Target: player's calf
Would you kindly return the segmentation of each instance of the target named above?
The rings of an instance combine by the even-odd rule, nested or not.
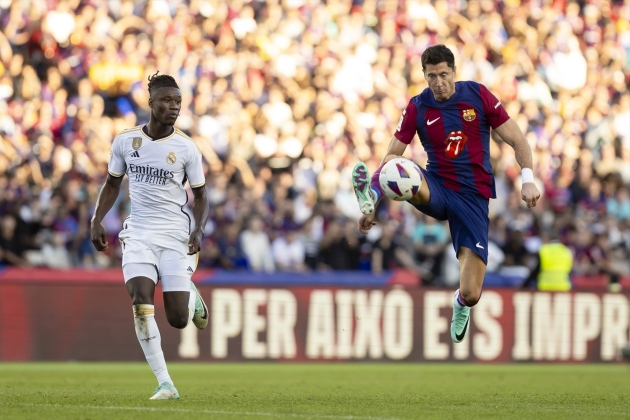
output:
[[[153,305],[143,304],[133,305],[134,323],[137,337],[139,341],[146,359],[154,373],[159,384],[168,383],[172,385],[172,381],[168,372],[164,356],[161,347],[161,336],[154,315],[155,310]]]
[[[178,329],[182,329],[186,327],[190,319],[189,306],[190,292],[178,291],[170,291],[164,293],[164,300],[166,316],[167,320],[171,326]]]

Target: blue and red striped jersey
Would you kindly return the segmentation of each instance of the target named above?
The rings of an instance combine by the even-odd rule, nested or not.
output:
[[[394,136],[400,141],[408,145],[417,133],[428,156],[426,171],[440,178],[444,186],[456,192],[478,194],[485,198],[496,198],[495,184],[490,161],[490,128],[499,127],[509,119],[508,115],[499,100],[483,85],[471,81],[455,82],[455,92],[447,101],[441,102],[436,101],[429,87],[420,94],[411,99],[400,120]]]

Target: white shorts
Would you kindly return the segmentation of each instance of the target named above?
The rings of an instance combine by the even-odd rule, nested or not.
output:
[[[162,291],[190,291],[190,279],[196,268],[198,255],[187,255],[189,243],[180,241],[168,235],[144,232],[138,233],[127,230],[123,230],[119,236],[124,254],[122,264],[125,283],[132,278],[141,276],[150,278],[157,284],[158,280],[162,281]]]

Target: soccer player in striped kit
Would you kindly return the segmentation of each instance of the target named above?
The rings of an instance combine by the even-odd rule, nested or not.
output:
[[[491,129],[515,150],[516,159],[522,169],[522,198],[530,208],[535,206],[540,194],[534,183],[531,149],[517,124],[509,117],[499,100],[483,85],[470,81],[455,82],[456,69],[453,54],[445,45],[434,45],[425,50],[421,58],[425,78],[430,87],[411,99],[400,120],[381,165],[394,158],[402,156],[407,146],[417,133],[428,156],[427,168],[422,170],[422,186],[409,202],[422,212],[438,220],[448,220],[453,243],[460,265],[460,287],[454,295],[451,339],[457,343],[463,341],[468,331],[470,308],[480,300],[488,256],[489,198],[496,198],[495,183],[490,162],[490,143]],[[383,195],[378,182],[380,168],[372,175],[371,183],[366,182],[369,171],[364,163],[358,163],[353,170],[353,186],[363,215],[359,218],[359,230],[365,234],[374,224],[374,210]]]

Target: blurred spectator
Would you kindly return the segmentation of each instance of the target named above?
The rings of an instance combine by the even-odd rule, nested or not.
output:
[[[353,221],[349,221],[345,224],[339,220],[335,219],[330,221],[322,239],[320,243],[319,260],[320,266],[327,269],[346,270],[357,269],[359,264],[359,241],[356,231],[356,227]]]
[[[320,215],[316,217],[312,217],[306,220],[303,226],[301,236],[299,240],[304,244],[304,262],[307,267],[312,270],[316,269],[319,264],[319,244],[323,235],[323,219]]]
[[[274,261],[268,235],[263,230],[263,221],[258,217],[253,217],[249,223],[249,228],[241,233],[240,239],[242,248],[247,258],[249,268],[254,271],[258,271],[273,272],[275,268]]]
[[[415,259],[422,268],[422,280],[429,283],[440,276],[441,270],[441,264],[445,248],[448,238],[447,231],[444,224],[438,222],[434,219],[425,215],[419,215],[418,220],[412,234],[412,238],[415,254]]]
[[[239,238],[239,225],[235,223],[230,223],[223,229],[224,233],[218,239],[217,244],[219,251],[219,262],[223,268],[234,269],[243,269],[248,268],[248,262]]]
[[[43,265],[47,267],[65,269],[71,267],[72,262],[66,244],[63,233],[55,232],[50,240],[45,242],[42,246],[41,250]]]
[[[394,221],[389,221],[384,223],[382,234],[380,238],[375,242],[373,247],[371,264],[372,272],[379,274],[386,270],[390,270],[396,268],[405,268],[416,271],[419,271],[410,254],[405,248],[397,232],[397,223]]]
[[[526,266],[526,260],[528,253],[524,243],[524,237],[522,229],[523,228],[517,227],[510,228],[508,236],[509,240],[501,249],[503,251],[504,257],[503,266]]]
[[[569,275],[571,273],[573,264],[573,256],[571,250],[566,246],[558,241],[558,235],[556,231],[545,232],[543,243],[539,250],[535,267],[528,278],[522,286],[526,287],[535,282],[539,291],[554,291],[559,292],[571,290],[572,286]]]
[[[209,195],[213,207],[199,267],[247,268],[269,271],[268,259],[241,245],[253,215],[262,219],[267,237],[276,239],[284,230],[301,231],[296,240],[303,244],[307,268],[367,269],[365,258],[386,228],[359,238],[354,220],[359,214],[349,183],[349,171],[359,159],[374,169],[382,157],[408,99],[426,88],[419,56],[428,45],[442,42],[454,50],[459,77],[485,83],[523,130],[533,149],[534,171],[545,191],[538,207],[525,214],[519,201],[520,169],[509,146],[492,142],[491,153],[500,199],[492,203],[490,237],[499,247],[507,247],[507,226],[515,220],[523,223],[522,243],[536,238],[543,217],[547,227],[560,223],[564,235],[575,227],[577,236],[583,235],[579,219],[590,225],[606,224],[609,215],[618,221],[616,238],[609,239],[608,263],[621,273],[630,271],[630,231],[630,21],[630,3],[610,0],[509,2],[333,0],[329,1],[236,1],[232,2],[127,0],[107,2],[64,0],[0,2],[0,191],[0,216],[13,215],[18,238],[3,246],[14,247],[18,259],[2,255],[4,264],[25,263],[19,252],[44,246],[47,231],[62,233],[72,266],[118,266],[121,253],[116,236],[130,208],[124,193],[106,219],[109,252],[95,254],[85,237],[99,187],[105,179],[111,141],[120,130],[148,122],[146,78],[158,69],[177,78],[184,100],[177,126],[191,136],[203,153]],[[383,213],[405,227],[395,238],[423,262],[432,262],[431,275],[452,279],[459,276],[435,268],[452,260],[446,240],[438,233],[440,246],[424,243],[432,236],[412,228],[417,216],[412,208],[391,204]],[[599,262],[589,254],[601,234],[590,233],[580,238],[575,269],[590,273],[599,271]],[[406,156],[426,165],[426,154],[415,140]],[[513,250],[506,252],[505,264],[514,264],[519,257]],[[429,229],[446,231],[442,222]]]
[[[286,271],[304,271],[306,267],[305,262],[305,246],[303,242],[299,240],[298,232],[295,230],[288,230],[278,236],[272,244],[272,252],[274,260],[279,269]]]
[[[24,247],[21,240],[17,234],[16,236],[16,229],[17,225],[15,217],[11,215],[5,215],[0,220],[0,258],[2,258],[1,262],[6,265],[23,266],[29,265],[23,257]]]

